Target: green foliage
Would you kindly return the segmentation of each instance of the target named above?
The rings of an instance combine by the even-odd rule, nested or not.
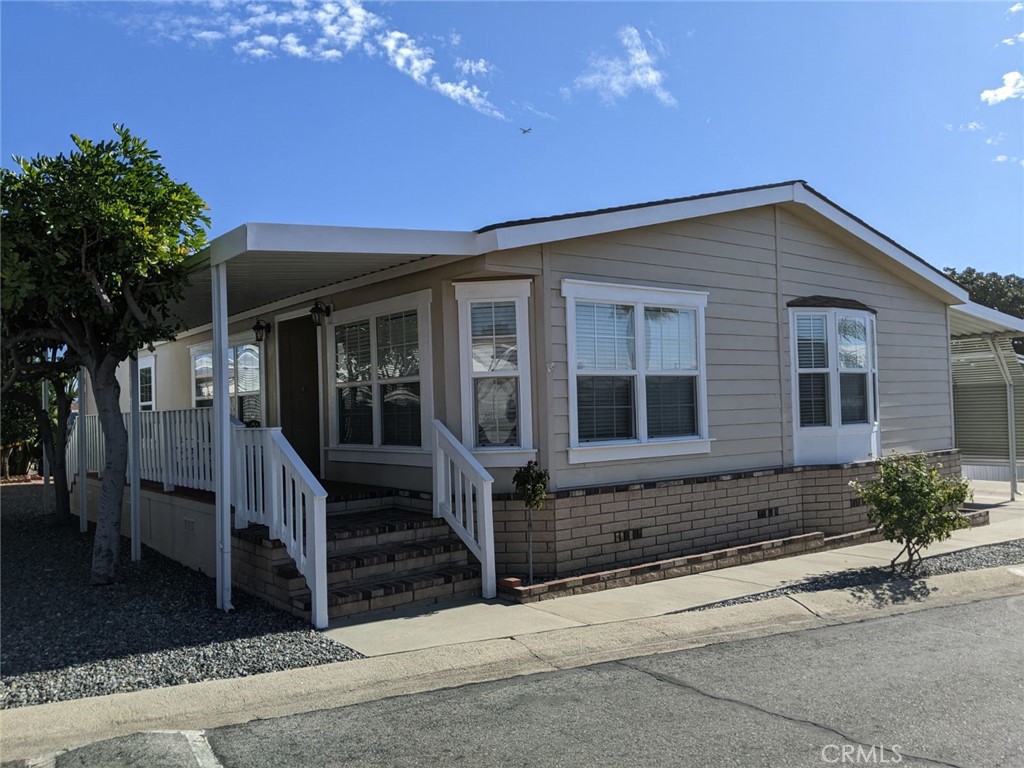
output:
[[[122,126],[115,126],[115,140],[95,142],[73,135],[75,151],[50,157],[15,158],[19,170],[0,169],[3,238],[0,293],[5,340],[28,337],[67,345],[87,363],[91,356],[96,363],[109,354],[122,361],[130,352],[156,340],[173,337],[179,322],[168,313],[168,305],[181,298],[188,274],[187,258],[205,245],[206,205],[188,185],[172,181],[156,152]]]
[[[1016,317],[1024,318],[1024,278],[1015,274],[1001,275],[995,272],[983,273],[969,267],[963,270],[948,267],[944,270],[947,275],[966,289],[972,301]],[[1014,339],[1014,348],[1018,354],[1024,354],[1024,339]]]
[[[879,461],[879,479],[866,484],[854,482],[849,483],[861,496],[868,507],[868,518],[888,541],[901,544],[903,548],[891,562],[893,569],[904,552],[908,556],[902,570],[907,573],[921,557],[921,551],[933,543],[947,539],[957,529],[968,527],[969,523],[958,510],[970,495],[968,481],[963,478],[947,478],[940,475],[937,467],[930,466],[922,455],[894,454]]]
[[[537,462],[529,461],[526,465],[517,469],[513,476],[513,480],[518,498],[523,502],[527,510],[536,511],[543,505],[547,497],[547,489],[550,479],[549,471],[541,468]]]
[[[38,389],[32,390],[32,385],[27,383],[15,384],[19,395],[23,391],[27,398],[14,397],[12,392],[6,393],[0,401],[0,457],[2,457],[2,472],[4,478],[26,474],[28,459],[34,454],[39,444],[36,410],[29,405],[27,399],[33,396],[38,399],[39,395]]]

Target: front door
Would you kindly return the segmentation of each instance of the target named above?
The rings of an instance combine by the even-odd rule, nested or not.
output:
[[[284,435],[303,461],[318,476],[321,466],[320,421],[317,342],[317,327],[307,315],[291,320],[279,322],[277,326],[277,345],[279,380],[280,422]]]

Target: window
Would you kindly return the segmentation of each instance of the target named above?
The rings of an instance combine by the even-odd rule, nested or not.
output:
[[[155,410],[154,357],[150,356],[139,360],[138,381],[139,393],[139,406],[141,411],[150,411]]]
[[[429,355],[429,290],[414,295],[335,313],[333,328],[333,351],[336,395],[332,407],[333,441],[336,445],[372,447],[422,447],[429,428],[431,409],[423,405],[428,396],[425,390],[429,377],[425,369]]]
[[[238,340],[228,342],[228,389],[231,414],[246,424],[261,424],[263,419],[261,355],[259,343]],[[213,354],[209,344],[192,348],[193,403],[196,408],[213,407]]]
[[[569,349],[570,463],[709,452],[703,352],[703,324],[707,293],[565,280],[561,290],[567,301],[567,332]]]
[[[456,283],[455,290],[459,308],[459,322],[463,443],[474,450],[484,452],[532,451],[532,402],[528,313],[527,304],[531,284],[529,280]],[[508,460],[518,465],[521,455]]]
[[[871,313],[830,310],[799,312],[793,315],[796,344],[797,398],[800,428],[868,425],[875,421],[873,398],[874,386],[874,317]]]

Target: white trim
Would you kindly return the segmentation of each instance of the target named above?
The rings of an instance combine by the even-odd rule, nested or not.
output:
[[[471,451],[474,458],[485,468],[517,468],[529,461],[536,461],[538,454],[536,449],[504,448],[500,449],[479,449]]]
[[[496,453],[521,454],[534,453],[531,362],[532,358],[528,301],[531,294],[532,279],[454,283],[458,309],[462,442],[483,464],[482,455]],[[476,446],[473,381],[476,377],[472,371],[471,306],[476,301],[486,302],[511,301],[515,304],[516,321],[517,369],[514,374],[502,374],[516,377],[519,381],[519,445],[512,447],[492,447],[481,449]],[[511,464],[493,463],[489,466],[516,466]]]
[[[572,464],[654,458],[709,453],[713,439],[705,438],[689,438],[677,440],[656,440],[644,443],[639,443],[635,441],[585,444],[581,446],[570,447],[568,451],[568,463]]]
[[[793,201],[810,209],[843,229],[861,241],[883,253],[898,264],[934,286],[953,299],[966,302],[969,298],[967,291],[960,287],[885,238],[809,189],[804,183],[793,184]]]
[[[587,300],[610,301],[621,303],[638,303],[670,307],[695,307],[706,308],[709,292],[625,284],[619,284],[573,279],[563,279],[561,284],[562,296],[566,298],[582,298]]]
[[[151,407],[147,410],[157,410],[157,399],[155,362],[156,356],[151,354],[143,358],[137,358],[139,371],[138,373],[139,401],[139,407],[142,411],[142,406],[147,404]],[[141,395],[141,384],[142,372],[145,368],[150,370],[151,386],[151,395],[149,400],[142,400]]]
[[[421,449],[410,447],[410,452],[428,448],[431,444],[433,413],[433,364],[431,312],[432,288],[418,291],[366,304],[333,311],[326,326],[325,341],[327,349],[327,383],[329,394],[327,409],[329,425],[326,436],[330,440],[327,448],[334,460],[333,451],[364,452],[382,457],[382,463],[387,463],[386,458],[391,453],[404,453],[401,446],[381,445],[379,406],[373,410],[373,445],[347,445],[339,443],[336,370],[337,369],[335,327],[360,320],[373,320],[377,317],[412,310],[417,311],[417,325],[419,337],[419,371],[421,426]],[[376,371],[376,323],[370,321],[371,347],[371,371]],[[375,374],[373,380],[363,383],[374,388],[372,395],[376,403]]]
[[[708,423],[705,316],[709,292],[564,279],[561,283],[561,292],[566,301],[566,328],[570,434],[569,439],[569,464],[710,453],[712,441]],[[637,438],[633,440],[580,443],[578,430],[576,308],[576,300],[609,302],[632,305],[634,309],[634,340],[636,367],[629,371],[608,371],[607,375],[630,376],[634,379],[634,414]],[[697,365],[694,371],[666,371],[648,370],[645,359],[645,310],[649,307],[669,308],[693,312],[695,323]],[[684,376],[694,378],[698,425],[698,435],[675,438],[649,438],[647,432],[646,395],[645,380],[648,375]],[[587,375],[601,375],[605,372],[588,372]]]

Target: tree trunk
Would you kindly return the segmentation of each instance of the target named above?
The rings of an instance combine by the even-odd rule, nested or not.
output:
[[[0,461],[2,461],[2,475],[3,479],[8,480],[10,479],[10,458],[14,448],[9,446],[4,446],[0,452]]]
[[[69,390],[71,381],[62,380],[55,383],[54,392],[56,403],[56,422],[54,426],[54,458],[51,464],[54,476],[55,512],[58,523],[70,525],[75,523],[76,519],[71,513],[70,492],[67,473],[67,458],[68,424],[72,400]]]
[[[114,581],[119,558],[121,515],[125,485],[128,450],[128,438],[120,408],[120,387],[115,376],[116,364],[106,359],[89,372],[93,385],[93,394],[105,443],[105,460],[93,550],[91,580],[93,584],[109,584]]]

